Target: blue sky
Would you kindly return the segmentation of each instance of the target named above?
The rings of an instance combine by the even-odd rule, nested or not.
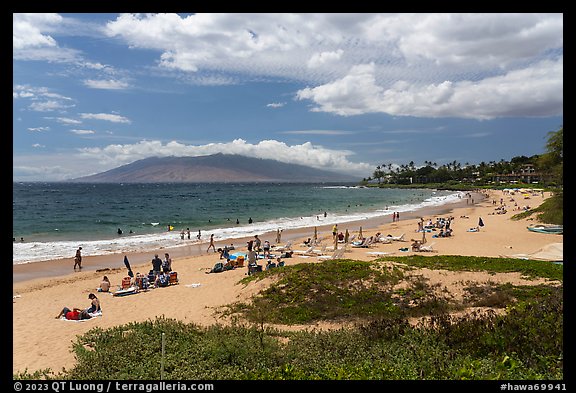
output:
[[[548,133],[563,126],[563,14],[406,14],[249,14],[229,13],[207,14],[13,14],[13,181],[57,181],[93,174],[151,156],[197,156],[222,152],[283,161],[354,174],[361,178],[371,175],[377,165],[435,162],[439,165],[454,161],[473,164],[544,153]]]

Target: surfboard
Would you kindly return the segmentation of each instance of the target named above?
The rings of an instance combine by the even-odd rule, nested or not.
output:
[[[138,293],[138,288],[136,287],[130,287],[130,288],[119,290],[113,293],[113,296],[125,296],[134,294]]]

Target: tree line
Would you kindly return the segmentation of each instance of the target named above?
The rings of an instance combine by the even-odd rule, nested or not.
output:
[[[519,174],[529,163],[538,175],[541,184],[551,186],[563,186],[563,126],[559,130],[549,132],[546,146],[546,150],[544,154],[529,156],[516,156],[508,161],[502,159],[498,161],[482,162],[478,164],[462,163],[455,161],[440,165],[431,161],[424,161],[424,165],[417,167],[415,162],[411,161],[407,164],[398,165],[390,163],[384,163],[377,166],[371,177],[363,178],[363,183],[394,184],[404,185],[409,184],[449,183],[472,183],[478,185],[484,185],[493,182],[497,175]]]

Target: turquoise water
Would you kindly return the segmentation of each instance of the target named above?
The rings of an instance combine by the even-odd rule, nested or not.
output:
[[[423,206],[443,204],[457,199],[457,193],[445,191],[365,188],[350,184],[270,184],[266,183],[218,184],[111,184],[48,183],[13,183],[13,236],[16,240],[13,245],[13,263],[21,263],[50,259],[69,258],[71,252],[81,244],[87,255],[94,255],[125,251],[145,250],[176,245],[181,242],[180,231],[189,227],[193,241],[200,230],[203,242],[214,232],[216,240],[234,238],[281,229],[296,228],[350,221],[416,209]],[[118,227],[123,231],[122,235],[117,234]]]

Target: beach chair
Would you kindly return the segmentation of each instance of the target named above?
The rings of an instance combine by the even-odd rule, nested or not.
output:
[[[128,276],[127,276],[123,278],[121,284],[121,289],[125,290],[131,287],[131,278]]]
[[[245,257],[242,255],[240,255],[236,257],[235,262],[235,266],[238,267],[244,267],[244,265]]]
[[[355,248],[367,248],[371,245],[372,241],[372,239],[370,238],[366,238],[362,243],[356,244],[352,244],[352,247]]]
[[[433,242],[428,245],[421,245],[419,249],[420,252],[432,252],[437,251],[433,249],[433,245],[437,243]]]
[[[333,260],[340,259],[343,257],[345,250],[345,248],[342,248],[335,250],[332,255],[328,256],[329,255],[322,255],[318,256],[319,259],[324,260]]]
[[[313,249],[312,252],[315,255],[324,255],[327,249],[327,245],[326,244],[322,245],[322,246],[320,250]]]
[[[392,241],[407,241],[404,239],[405,233],[404,233],[399,236],[387,236],[385,237]]]
[[[293,243],[292,241],[288,241],[284,246],[275,247],[274,250],[275,251],[286,251],[291,250],[292,244]]]
[[[177,272],[173,271],[169,273],[169,285],[175,285],[179,283]]]
[[[308,255],[312,253],[313,253],[314,248],[315,247],[311,246],[306,250],[294,250],[295,255],[296,254],[303,255]]]
[[[386,244],[391,244],[392,242],[391,238],[390,237],[380,236],[379,238],[378,236],[377,242],[383,243]]]
[[[140,275],[139,277],[138,274],[135,281],[139,290],[148,290],[149,286],[149,281],[147,276]]]

